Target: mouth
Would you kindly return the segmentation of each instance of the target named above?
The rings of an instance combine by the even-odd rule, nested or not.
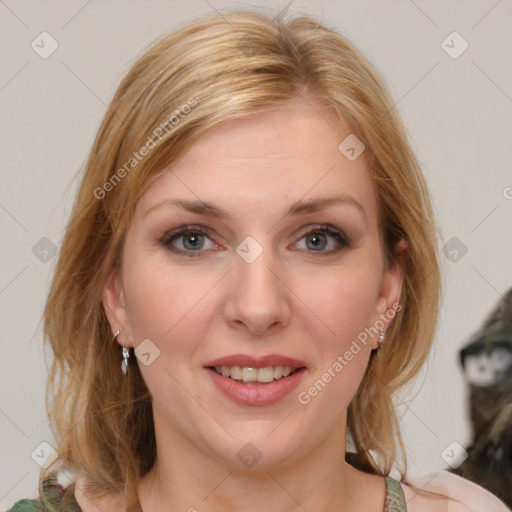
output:
[[[261,406],[274,404],[288,396],[298,386],[306,371],[306,366],[303,362],[296,359],[273,354],[264,356],[256,357],[243,354],[237,354],[208,362],[204,367],[211,379],[214,386],[230,399],[242,405]]]
[[[233,365],[235,366],[211,366],[206,368],[213,371],[222,376],[244,384],[251,384],[255,385],[262,384],[266,384],[281,380],[286,378],[293,374],[302,368],[278,365],[276,366],[268,366],[259,368],[255,367]]]

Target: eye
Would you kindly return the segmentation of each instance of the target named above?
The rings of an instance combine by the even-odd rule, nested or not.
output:
[[[320,253],[317,255],[325,255],[337,252],[344,248],[350,247],[350,241],[343,232],[329,225],[321,225],[314,227],[310,227],[300,233],[301,240],[305,240],[305,247],[308,252],[315,252]],[[329,247],[331,248],[328,250],[323,250]]]
[[[220,247],[209,239],[209,232],[208,230],[200,226],[183,226],[167,234],[159,242],[171,251],[175,253],[191,257],[201,256],[202,250],[213,250]],[[209,248],[207,241],[211,242]]]
[[[184,255],[188,257],[196,257],[200,256],[207,250],[215,250],[219,248],[217,244],[211,240],[209,230],[201,226],[183,226],[164,235],[159,241],[164,247],[174,253]],[[303,230],[299,234],[300,240],[296,244],[304,240],[306,246],[300,249],[315,253],[315,256],[320,256],[332,254],[346,248],[350,247],[351,243],[347,236],[341,231],[329,225],[318,225],[320,226],[309,227]]]

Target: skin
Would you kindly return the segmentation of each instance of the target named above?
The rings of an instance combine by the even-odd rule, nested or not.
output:
[[[104,287],[103,303],[113,331],[121,330],[116,342],[135,347],[148,338],[161,353],[149,366],[137,362],[153,398],[157,456],[155,467],[139,482],[138,493],[143,510],[236,510],[267,511],[271,502],[273,510],[347,511],[352,510],[383,511],[385,491],[384,478],[357,471],[344,462],[347,407],[356,392],[373,349],[377,348],[377,337],[371,338],[344,368],[306,406],[298,402],[297,394],[308,389],[351,345],[361,331],[373,325],[399,301],[403,275],[401,265],[386,267],[377,224],[377,200],[364,153],[352,163],[338,151],[338,146],[351,132],[327,113],[300,103],[286,109],[254,115],[212,129],[152,184],[139,201],[126,237],[121,271],[113,269]],[[303,361],[307,368],[298,389],[275,404],[264,406],[239,405],[216,389],[203,365],[212,359],[237,353],[286,355]],[[336,204],[315,213],[283,218],[292,203],[347,193],[363,207],[364,213],[351,204]],[[153,207],[165,200],[177,198],[210,202],[230,212],[231,218],[223,220],[169,206]],[[186,224],[207,227],[211,232],[199,240],[182,236],[165,246],[161,239],[172,230]],[[235,250],[248,235],[254,238],[264,250],[254,262],[246,263]],[[242,465],[236,454],[248,441],[258,447],[262,457],[251,469]],[[328,224],[344,232],[350,241],[348,248],[340,245],[333,236],[318,231],[319,224]],[[199,258],[173,253],[169,246],[197,254],[192,242],[201,247]],[[308,227],[321,238],[317,251],[310,238],[300,230]],[[408,248],[404,241],[396,247],[397,261],[403,263]]]

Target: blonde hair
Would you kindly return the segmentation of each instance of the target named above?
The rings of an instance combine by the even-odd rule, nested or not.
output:
[[[49,468],[71,469],[85,475],[90,493],[123,493],[129,503],[135,503],[136,481],[154,466],[156,451],[150,394],[135,364],[124,378],[120,370],[119,346],[115,343],[100,298],[109,270],[120,264],[124,237],[137,201],[158,175],[210,128],[250,114],[285,107],[296,100],[323,105],[337,115],[366,146],[365,154],[378,198],[380,230],[388,264],[395,264],[394,247],[403,238],[409,243],[401,295],[402,308],[387,333],[386,346],[379,358],[372,357],[358,390],[349,407],[347,425],[356,449],[360,468],[379,475],[388,475],[400,454],[404,461],[403,476],[406,470],[405,453],[393,399],[395,391],[416,376],[429,354],[438,316],[441,288],[435,225],[428,189],[392,100],[376,70],[346,38],[306,15],[287,18],[285,11],[272,18],[257,12],[224,10],[221,14],[199,17],[157,41],[134,64],[120,84],[108,108],[89,155],[60,252],[44,315],[45,338],[55,354],[49,374],[47,404],[50,420],[58,445],[58,460]]]

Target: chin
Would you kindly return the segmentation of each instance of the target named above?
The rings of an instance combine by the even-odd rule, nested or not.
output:
[[[257,469],[267,469],[274,468],[290,461],[297,453],[298,448],[297,437],[290,435],[289,429],[283,429],[279,436],[277,430],[272,432],[273,427],[269,427],[269,421],[261,422],[255,420],[238,423],[238,430],[235,425],[223,424],[224,430],[217,430],[219,436],[212,436],[213,428],[208,428],[208,435],[201,435],[205,453],[209,452],[212,459],[230,470]],[[261,428],[254,424],[261,423]]]

